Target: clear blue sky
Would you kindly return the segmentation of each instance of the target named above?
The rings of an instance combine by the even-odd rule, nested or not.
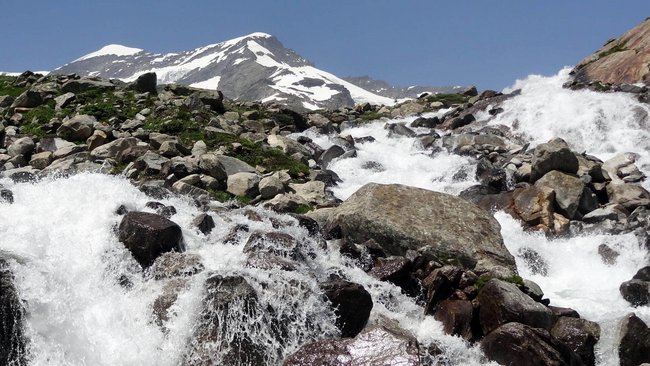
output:
[[[316,66],[340,76],[367,75],[399,85],[476,85],[482,89],[500,89],[531,73],[553,74],[565,65],[572,65],[601,46],[608,39],[618,36],[650,16],[650,0],[536,0],[455,0],[451,1],[319,0],[290,1],[286,0],[232,0],[228,1],[156,0],[121,0],[107,1],[71,0],[1,0],[0,5],[0,71],[50,70],[110,43],[116,43],[160,53],[187,50],[258,31],[273,34],[286,46],[314,62]]]

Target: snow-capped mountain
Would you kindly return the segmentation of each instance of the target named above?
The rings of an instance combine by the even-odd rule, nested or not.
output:
[[[117,45],[107,45],[99,50],[79,58],[53,71],[55,73],[73,73],[132,81],[144,72],[156,71],[159,83],[178,83],[208,89],[219,89],[228,97],[235,100],[278,101],[307,109],[335,108],[367,102],[380,105],[393,105],[396,99],[379,95],[313,66],[313,64],[293,51],[284,47],[275,37],[265,33],[254,33],[246,36],[180,53],[158,54],[147,52],[141,49]]]

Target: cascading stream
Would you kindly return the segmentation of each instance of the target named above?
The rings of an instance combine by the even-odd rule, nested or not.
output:
[[[186,199],[174,197],[160,201],[178,209],[172,220],[182,227],[188,253],[200,255],[206,271],[191,277],[170,309],[172,315],[163,328],[153,321],[152,307],[164,284],[143,275],[128,251],[118,242],[113,228],[122,218],[114,212],[121,203],[131,210],[152,211],[144,206],[150,199],[122,178],[93,174],[83,174],[61,179],[45,179],[37,183],[0,182],[15,193],[14,204],[0,204],[0,249],[26,258],[24,262],[11,262],[18,290],[27,305],[27,326],[31,365],[177,365],[184,358],[187,341],[193,333],[204,294],[203,283],[210,273],[244,276],[258,294],[260,304],[273,306],[278,315],[294,313],[288,338],[281,342],[250,324],[237,324],[239,331],[255,334],[266,347],[280,352],[268,352],[268,362],[275,365],[304,342],[336,335],[332,314],[317,292],[318,282],[336,273],[364,286],[371,293],[374,303],[371,322],[386,318],[398,321],[401,327],[412,332],[424,346],[436,342],[445,352],[440,358],[450,365],[485,365],[479,349],[470,347],[459,338],[444,335],[440,324],[391,284],[377,281],[339,255],[333,242],[326,251],[289,217],[254,208],[264,220],[254,221],[239,212],[212,213],[217,226],[208,237],[192,229],[192,220],[200,211]],[[650,321],[648,307],[633,308],[618,294],[618,286],[648,262],[647,253],[632,235],[588,235],[567,239],[550,240],[538,234],[524,232],[520,224],[505,213],[496,213],[507,248],[516,255],[523,246],[537,251],[548,265],[547,275],[536,273],[519,256],[516,261],[521,275],[538,283],[554,305],[575,308],[584,318],[600,322],[603,332],[597,349],[599,365],[617,365],[616,333],[621,316],[633,311],[645,321]],[[566,69],[553,77],[531,77],[514,85],[523,92],[503,104],[504,112],[487,123],[507,125],[535,145],[556,136],[566,139],[574,150],[583,150],[602,159],[624,151],[640,154],[638,165],[648,175],[648,108],[627,95],[564,90],[561,86],[567,77]],[[355,137],[374,136],[375,142],[356,143],[357,157],[335,160],[328,166],[344,180],[332,192],[343,200],[368,182],[398,183],[455,194],[475,183],[475,160],[441,151],[433,152],[422,148],[414,137],[389,136],[382,120],[342,131]],[[246,256],[242,251],[249,234],[242,234],[233,245],[223,243],[226,236],[237,223],[250,226],[250,232],[279,230],[307,243],[317,254],[294,272],[245,268]],[[597,252],[603,242],[621,253],[613,265],[604,264]],[[309,134],[314,141],[325,148],[333,143],[333,137]],[[290,223],[277,230],[269,218]],[[119,284],[125,275],[131,284],[128,289]],[[477,115],[479,122],[489,116]],[[390,122],[410,122],[412,118]]]
[[[155,323],[152,306],[163,291],[164,282],[143,275],[138,265],[117,238],[114,228],[122,219],[114,210],[123,203],[129,210],[153,211],[144,205],[151,199],[123,178],[98,174],[80,174],[67,178],[45,179],[37,183],[15,183],[3,179],[0,183],[14,192],[14,204],[0,204],[0,249],[25,258],[22,263],[11,261],[18,290],[27,307],[26,331],[31,365],[177,365],[186,357],[187,343],[195,329],[204,297],[203,283],[212,274],[243,277],[256,291],[261,310],[271,306],[274,311],[248,322],[242,322],[244,309],[233,303],[234,310],[222,319],[228,340],[244,333],[265,349],[266,364],[276,364],[307,341],[336,336],[333,313],[320,294],[318,283],[333,273],[363,285],[375,301],[370,322],[392,319],[417,336],[424,346],[435,342],[446,352],[439,357],[450,365],[479,365],[486,364],[477,348],[470,348],[458,338],[445,335],[437,321],[422,315],[422,309],[395,286],[372,278],[339,255],[334,243],[326,250],[290,217],[254,208],[263,221],[254,221],[240,211],[212,214],[217,226],[207,237],[192,228],[192,218],[201,212],[187,199],[175,197],[158,201],[178,209],[172,220],[181,226],[188,253],[200,255],[206,270],[191,277],[170,309],[168,321],[161,327]],[[245,267],[246,256],[242,251],[250,233],[241,233],[234,244],[224,244],[225,237],[237,224],[246,224],[252,232],[280,231],[306,243],[315,254],[295,271],[265,270]],[[281,319],[290,322],[281,341],[259,325]],[[213,362],[219,364],[219,353],[213,352]],[[272,221],[287,224],[277,230]],[[130,286],[124,287],[125,277]]]
[[[502,233],[507,249],[516,256],[518,270],[522,276],[539,284],[553,305],[574,308],[586,319],[598,322],[602,328],[601,340],[596,348],[598,365],[618,365],[617,349],[619,321],[626,314],[634,312],[646,322],[650,322],[650,309],[646,307],[634,308],[622,298],[618,290],[621,283],[632,278],[636,271],[649,263],[648,251],[641,247],[635,235],[584,235],[567,239],[550,240],[541,234],[524,232],[522,226],[508,214],[500,212],[495,215],[502,227]],[[569,79],[569,69],[563,69],[557,75],[549,77],[533,76],[517,82],[504,93],[519,89],[522,93],[502,103],[503,112],[492,118],[487,112],[477,114],[478,124],[505,125],[530,143],[532,147],[556,137],[564,138],[574,150],[583,151],[604,160],[620,153],[633,152],[639,155],[637,164],[646,176],[650,174],[649,156],[650,146],[650,108],[634,99],[633,95],[621,93],[600,93],[587,90],[575,91],[563,88],[562,84]],[[358,157],[333,161],[328,167],[337,173],[344,182],[332,190],[337,197],[344,199],[366,183],[399,183],[454,194],[476,183],[473,179],[477,162],[471,159],[441,152],[433,154],[422,149],[412,137],[390,137],[384,127],[387,121],[377,121],[373,123],[342,131],[356,137],[372,135],[376,142],[356,144]],[[518,253],[521,248],[529,248],[538,252],[548,265],[548,272],[545,276],[534,272]],[[605,264],[598,252],[599,244],[606,244],[621,253],[614,264]],[[379,173],[363,167],[369,160],[389,168]],[[317,142],[327,145],[329,140],[323,137],[319,138],[309,135]],[[392,120],[389,123],[410,122],[414,118]],[[470,172],[465,179],[458,172],[462,169]]]

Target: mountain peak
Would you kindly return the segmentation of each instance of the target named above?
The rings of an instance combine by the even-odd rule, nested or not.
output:
[[[134,48],[121,45],[117,44],[109,44],[96,51],[83,56],[73,62],[85,60],[90,58],[108,55],[123,56],[127,56],[135,54],[143,51],[142,49]]]

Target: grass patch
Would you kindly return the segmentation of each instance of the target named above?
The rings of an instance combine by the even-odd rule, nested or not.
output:
[[[303,205],[299,205],[294,211],[293,209],[293,213],[298,214],[305,214],[313,210],[314,208],[312,205],[308,204],[301,204]]]
[[[214,200],[221,202],[226,202],[232,199],[233,196],[229,193],[224,191],[209,189],[208,192],[211,198]]]
[[[135,95],[132,91],[126,91],[117,96],[113,91],[107,92],[96,90],[90,90],[76,95],[76,103],[82,106],[79,111],[80,114],[85,114],[93,116],[99,121],[105,121],[114,116],[122,121],[134,118],[140,109],[136,104]]]
[[[620,52],[627,50],[626,44],[627,42],[626,41],[618,44],[609,49],[609,50],[601,52],[598,55],[598,59],[601,59],[615,53]]]
[[[23,93],[27,89],[23,87],[17,87],[13,85],[17,78],[12,76],[6,76],[0,75],[0,96],[4,96],[7,95],[11,96],[16,97]]]
[[[374,121],[386,116],[387,115],[383,113],[379,113],[378,111],[367,111],[365,112],[358,117],[365,122]]]
[[[24,113],[23,116],[24,124],[20,126],[21,133],[32,135],[40,137],[44,137],[48,134],[43,129],[43,125],[49,123],[56,115],[54,107],[55,102],[50,99],[47,103],[32,109]]]

